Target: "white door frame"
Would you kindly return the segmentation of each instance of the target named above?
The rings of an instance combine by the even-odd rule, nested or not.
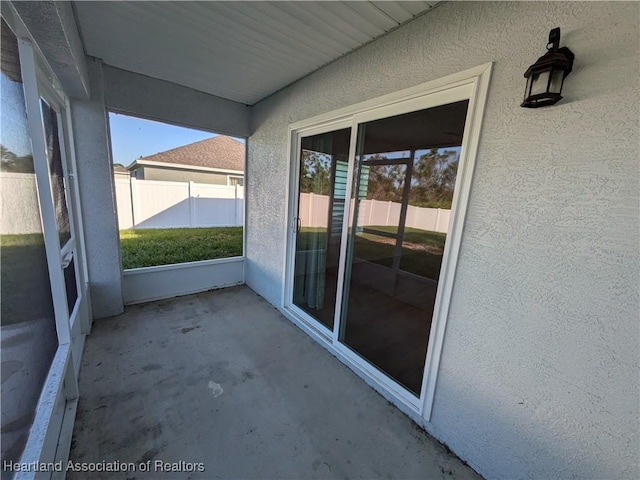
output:
[[[58,344],[48,375],[43,386],[28,439],[20,460],[22,464],[63,461],[68,457],[79,393],[77,378],[84,337],[90,323],[84,252],[77,188],[71,186],[70,180],[75,181],[75,165],[68,113],[68,101],[55,77],[30,39],[19,36],[18,43],[28,123],[31,140],[35,174],[53,302]],[[55,110],[58,122],[58,132],[66,190],[65,189],[70,225],[70,240],[64,245],[60,245],[56,221],[55,208],[46,151],[46,145],[41,106],[41,96]],[[68,311],[63,265],[64,257],[70,252],[74,252],[74,260],[78,298],[72,312]],[[15,474],[15,479],[51,478],[51,472],[20,471]],[[9,23],[16,18],[6,18]]]
[[[68,200],[70,204],[70,219],[73,223],[76,242],[77,266],[79,289],[83,297],[82,304],[82,310],[79,314],[80,324],[80,333],[85,335],[90,333],[92,322],[91,302],[89,300],[89,294],[88,267],[86,257],[86,249],[82,211],[77,178],[77,164],[75,152],[75,141],[73,133],[69,98],[64,96],[64,113],[61,126],[65,141],[67,160],[65,164],[69,190]],[[76,327],[72,326],[72,330]]]
[[[292,143],[292,150],[296,150],[292,157],[298,159],[295,163],[290,165],[290,188],[288,192],[292,192],[289,202],[289,211],[291,215],[288,219],[287,240],[285,244],[285,258],[294,258],[296,254],[296,245],[297,223],[299,204],[299,198],[298,194],[300,169],[299,154],[303,138],[352,127],[352,120],[341,120],[328,122],[320,126],[313,126],[296,130],[296,134]],[[285,265],[285,285],[282,302],[297,316],[303,318],[310,328],[314,330],[317,335],[325,341],[331,343],[335,332],[314,320],[302,309],[294,304],[291,300],[293,296],[293,283],[295,262],[289,260]],[[350,185],[348,180],[346,198],[350,195]],[[344,220],[348,219],[348,215],[344,215]],[[350,156],[349,165],[353,164]]]
[[[84,336],[89,332],[91,325],[91,313],[88,298],[88,276],[86,270],[86,258],[84,254],[84,240],[80,202],[77,184],[74,148],[71,142],[72,134],[69,103],[68,99],[45,72],[45,67],[40,60],[36,65],[36,71],[38,87],[38,95],[56,112],[58,127],[58,136],[65,187],[65,198],[67,202],[70,232],[70,238],[65,245],[60,245],[60,258],[63,269],[67,260],[73,259],[78,297],[72,311],[68,311],[71,337],[71,353],[74,360],[73,365],[76,377],[79,373],[80,364],[79,360],[81,356],[84,344]],[[63,286],[66,295],[66,286]]]
[[[376,388],[389,393],[393,399],[428,421],[431,415],[439,365],[462,234],[479,140],[480,130],[488,89],[492,65],[488,63],[459,73],[289,125],[290,148],[288,162],[288,177],[285,246],[284,285],[281,310],[290,318]],[[346,205],[342,232],[334,331],[330,331],[293,303],[293,276],[295,265],[296,220],[298,209],[298,197],[301,138],[351,126],[351,135],[346,199],[351,200],[355,162],[355,150],[359,125],[366,122],[447,104],[462,100],[469,100],[450,221],[428,343],[421,394],[417,397],[357,354],[339,340],[340,319],[346,267],[348,227],[353,220]]]

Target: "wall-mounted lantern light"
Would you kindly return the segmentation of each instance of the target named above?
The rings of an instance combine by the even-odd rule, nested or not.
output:
[[[548,52],[527,69],[524,75],[527,81],[524,100],[520,107],[535,108],[556,104],[562,98],[561,94],[564,80],[572,70],[574,55],[567,47],[559,48],[560,36],[560,28],[555,28],[550,31],[547,47]]]

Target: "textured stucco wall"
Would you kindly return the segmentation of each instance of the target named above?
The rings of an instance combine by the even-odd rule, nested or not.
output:
[[[277,306],[281,301],[285,215],[287,124],[491,61],[495,62],[461,247],[430,429],[483,475],[492,478],[639,478],[639,302],[638,298],[639,202],[639,5],[635,3],[513,2],[447,3],[256,105],[253,112],[253,134],[248,144],[246,279],[249,286]],[[565,100],[553,107],[535,110],[518,108],[524,87],[523,71],[542,54],[550,28],[562,27],[562,42],[576,53],[575,69],[565,84]]]
[[[99,61],[88,61],[89,75],[92,96],[90,100],[71,100],[71,111],[75,142],[77,164],[78,186],[82,207],[83,221],[92,308],[94,318],[102,318],[123,313],[122,279],[113,169],[111,158],[107,116],[104,103],[102,65]]]
[[[117,112],[214,132],[246,138],[250,132],[250,108],[243,104],[198,91],[191,88],[128,71],[104,65],[105,100],[107,108]]]

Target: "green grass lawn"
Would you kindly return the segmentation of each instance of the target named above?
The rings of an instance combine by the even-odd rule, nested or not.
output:
[[[0,316],[2,326],[40,318],[51,318],[53,323],[53,309],[47,261],[45,251],[43,234],[23,234],[21,235],[0,235],[1,286],[0,291],[1,303]]]
[[[124,230],[120,231],[120,239],[123,268],[127,269],[197,261],[203,260],[241,256],[243,251],[243,227],[222,227],[220,228],[187,228]]]
[[[431,231],[427,231],[406,227],[400,262],[400,269],[404,271],[435,280],[439,278],[443,252],[447,234]],[[392,267],[395,253],[395,240],[368,233],[364,233],[356,237],[355,256],[362,259],[387,267]],[[394,232],[393,227],[375,226],[371,229]],[[394,244],[385,243],[390,240]],[[426,247],[423,251],[420,247]]]
[[[446,237],[447,234],[433,231],[428,231],[409,227],[405,227],[404,234],[404,242],[406,242],[428,246],[443,250],[444,248]],[[390,233],[397,233],[397,227],[383,226],[370,226],[372,227],[367,227],[375,230],[384,231]],[[373,235],[368,234],[363,234],[363,237],[368,238]]]
[[[439,278],[440,269],[442,260],[442,255],[433,254],[425,251],[417,251],[403,247],[400,262],[400,269],[404,271],[435,280]],[[391,268],[393,264],[395,250],[395,246],[372,240],[369,235],[356,237],[356,242],[355,257],[380,265]]]
[[[406,227],[400,263],[401,270],[435,280],[439,278],[443,252],[447,234],[432,231],[428,231]],[[360,259],[388,267],[392,267],[395,253],[395,239],[367,233],[359,233],[355,239],[355,256]],[[298,250],[315,249],[323,249],[326,238],[326,229],[318,228],[304,227],[298,235]],[[380,226],[370,226],[371,229],[395,233],[394,227]],[[315,233],[320,233],[319,242],[315,243],[311,241]]]

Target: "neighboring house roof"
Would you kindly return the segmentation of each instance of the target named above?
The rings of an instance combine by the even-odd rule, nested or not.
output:
[[[129,175],[130,173],[130,171],[125,167],[119,164],[114,164],[114,173],[117,174],[124,174]]]
[[[130,171],[139,165],[143,165],[148,162],[152,164],[164,164],[168,167],[184,166],[209,169],[229,170],[241,172],[244,170],[245,146],[240,142],[230,137],[224,136],[218,136],[148,156],[139,158],[128,167]]]

